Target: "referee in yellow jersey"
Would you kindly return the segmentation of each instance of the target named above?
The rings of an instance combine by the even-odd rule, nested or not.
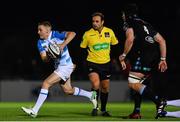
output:
[[[87,48],[88,54],[86,61],[87,60],[88,75],[92,85],[92,90],[97,92],[97,99],[98,101],[99,91],[100,91],[101,108],[100,108],[102,117],[103,116],[112,116],[107,112],[106,107],[106,106],[108,99],[109,87],[110,81],[111,71],[110,55],[111,45],[115,45],[118,44],[118,41],[112,29],[103,26],[104,22],[104,16],[102,13],[98,12],[97,12],[93,14],[92,15],[92,28],[84,33],[82,43],[81,41],[80,47],[83,48]],[[98,114],[98,104],[97,107],[92,109],[92,116],[97,116]]]

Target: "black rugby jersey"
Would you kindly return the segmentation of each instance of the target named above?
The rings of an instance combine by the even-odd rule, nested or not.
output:
[[[123,30],[125,31],[129,28],[133,28],[135,39],[133,43],[133,46],[131,50],[132,51],[144,53],[157,52],[157,51],[159,52],[158,44],[155,40],[154,37],[157,33],[156,29],[155,31],[154,29],[150,24],[143,20],[139,18],[131,18],[133,19],[128,19],[125,23],[124,21]]]

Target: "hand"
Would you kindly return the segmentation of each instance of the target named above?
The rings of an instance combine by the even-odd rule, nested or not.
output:
[[[159,64],[159,65],[158,69],[162,72],[165,72],[167,69],[167,64],[165,60],[162,61],[162,59]]]
[[[123,61],[125,60],[121,61],[120,61],[122,68],[122,70],[125,70],[126,68],[126,63]]]
[[[61,54],[62,54],[63,51],[65,46],[67,45],[65,45],[62,43],[63,44],[58,44]]]
[[[122,60],[123,62],[126,56],[124,53],[119,56],[119,61],[121,62]]]

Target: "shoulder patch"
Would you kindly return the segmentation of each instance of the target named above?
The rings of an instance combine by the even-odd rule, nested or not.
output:
[[[104,35],[105,33],[105,37],[110,37],[110,36],[109,32],[105,32]]]

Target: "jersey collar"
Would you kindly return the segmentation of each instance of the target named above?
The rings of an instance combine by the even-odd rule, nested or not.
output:
[[[52,35],[52,30],[49,35],[47,40],[50,40]]]

